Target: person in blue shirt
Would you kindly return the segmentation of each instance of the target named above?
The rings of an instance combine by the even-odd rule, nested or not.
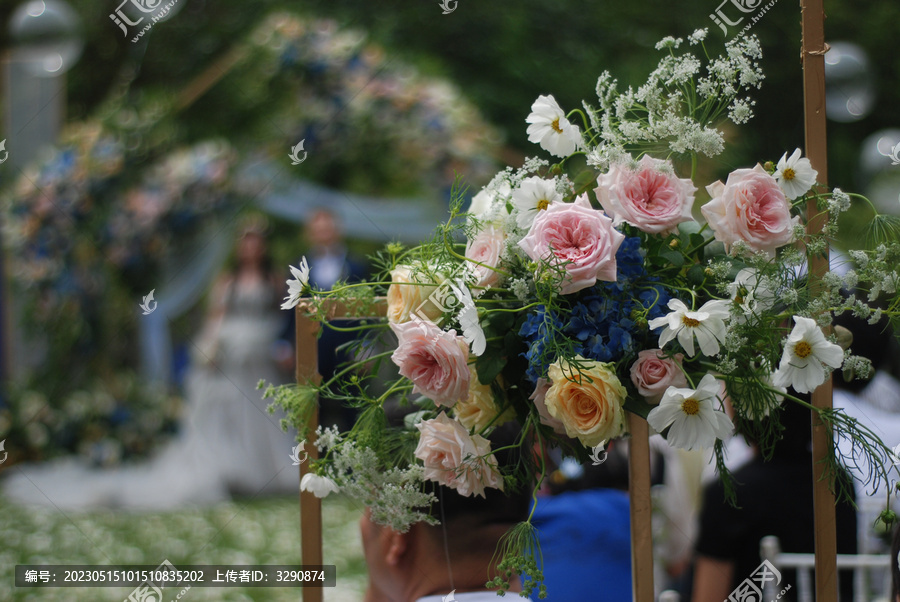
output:
[[[582,465],[570,458],[556,457],[560,467],[550,475],[549,493],[538,498],[533,520],[538,532],[544,563],[544,581],[548,595],[544,602],[584,600],[617,602],[632,599],[629,500],[627,490],[627,459],[621,442],[612,442],[607,451],[607,460],[599,465]]]

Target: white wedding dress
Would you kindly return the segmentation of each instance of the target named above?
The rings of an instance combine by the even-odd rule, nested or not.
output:
[[[51,506],[61,509],[88,510],[95,508],[114,508],[144,510],[166,510],[193,504],[209,504],[228,499],[233,494],[251,496],[276,493],[296,493],[299,489],[299,470],[290,457],[295,433],[283,433],[279,424],[282,413],[269,414],[266,410],[269,400],[263,400],[257,384],[261,378],[277,384],[280,376],[271,357],[271,347],[283,325],[283,315],[278,311],[274,291],[263,285],[252,287],[228,286],[225,310],[213,345],[204,350],[206,355],[215,354],[211,362],[192,366],[186,384],[187,401],[186,414],[179,435],[146,463],[106,470],[89,467],[74,459],[16,466],[7,471],[7,478],[1,483],[4,497],[21,504]]]

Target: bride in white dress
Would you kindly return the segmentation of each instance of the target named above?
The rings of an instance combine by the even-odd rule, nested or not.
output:
[[[109,508],[163,510],[193,504],[208,504],[227,499],[233,494],[249,496],[299,491],[299,473],[290,456],[294,438],[280,429],[280,414],[269,414],[257,386],[260,379],[277,383],[282,379],[272,355],[273,345],[283,325],[284,315],[278,310],[283,284],[269,270],[265,239],[258,230],[247,230],[240,239],[236,253],[236,267],[218,281],[212,290],[210,314],[193,350],[193,364],[186,382],[187,407],[179,435],[146,463],[111,470],[91,469],[73,458],[44,464],[15,466],[2,484],[5,498],[24,504],[52,506],[63,509]]]

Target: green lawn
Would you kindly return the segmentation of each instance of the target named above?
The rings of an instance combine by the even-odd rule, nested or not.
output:
[[[134,513],[102,512],[87,514],[65,514],[52,510],[26,508],[5,503],[0,506],[0,601],[46,600],[104,602],[125,600],[133,588],[14,588],[14,568],[16,564],[158,564],[167,559],[177,567],[188,564],[300,564],[299,509],[297,497],[275,497],[261,500],[240,500],[207,508],[163,513]],[[323,502],[324,540],[324,561],[337,566],[337,586],[325,590],[325,600],[331,602],[359,602],[367,579],[357,525],[362,509],[344,496],[331,496]],[[181,597],[184,602],[207,600],[248,601],[300,601],[300,589],[270,588],[194,587]],[[163,602],[170,602],[181,590],[167,587]]]

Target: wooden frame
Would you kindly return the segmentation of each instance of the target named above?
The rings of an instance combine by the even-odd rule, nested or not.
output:
[[[829,48],[824,39],[824,0],[801,0],[802,21],[802,56],[806,155],[818,174],[817,180],[824,186],[827,181],[827,158],[824,55]],[[814,496],[815,554],[816,562],[815,585],[816,599],[820,602],[837,602],[837,552],[835,514],[835,498],[825,474],[826,466],[823,460],[831,452],[833,437],[831,430],[813,412],[812,425]],[[809,257],[809,270],[813,292],[829,268],[829,258],[827,248],[824,257]],[[830,378],[812,393],[812,404],[818,408],[829,409],[833,407],[832,383]],[[820,232],[827,220],[827,214],[819,212],[815,201],[809,201],[807,208],[807,232]]]
[[[650,483],[649,427],[645,419],[629,413],[628,422],[631,437],[629,451],[629,483],[633,602],[654,602]],[[802,48],[806,155],[818,173],[818,181],[824,185],[827,180],[824,67],[824,55],[828,48],[824,41],[824,0],[801,0],[803,37]],[[831,453],[832,434],[813,412],[811,426],[813,435],[816,599],[822,602],[837,602],[837,563],[834,495],[823,475],[825,455]],[[317,337],[321,324],[309,316],[308,311],[314,309],[308,301],[296,307],[296,378],[300,384],[318,384],[321,379],[318,370]],[[302,564],[322,565],[322,539],[321,500],[309,493],[300,493]],[[832,408],[832,390],[830,379],[812,394],[812,404],[819,408]],[[815,201],[811,201],[807,209],[809,232],[819,232],[828,217],[818,212]],[[821,279],[829,266],[827,252],[825,257],[810,258],[810,274],[814,281]],[[338,303],[326,304],[327,319],[338,319],[347,316],[347,308]],[[323,602],[323,588],[303,588],[303,602]],[[310,460],[319,458],[313,434],[304,448]],[[380,298],[371,317],[383,317],[386,312],[386,302]],[[309,427],[313,433],[318,425],[318,408],[311,416]],[[309,462],[300,464],[301,479],[308,470]]]
[[[632,575],[635,602],[654,602],[650,481],[649,428],[645,419],[629,413],[629,429],[631,433],[629,460],[629,491],[631,503]],[[319,384],[317,339],[321,324],[309,315],[315,308],[307,301],[296,306],[296,377],[299,384]],[[301,563],[305,565],[323,565],[321,500],[308,492],[300,492]],[[326,314],[328,320],[344,318],[348,314],[346,306],[336,302],[325,302]],[[302,588],[303,602],[323,602],[323,588]],[[387,307],[384,299],[378,299],[369,318],[385,317]],[[309,435],[305,449],[310,461],[318,458],[314,435]],[[308,424],[311,434],[318,428],[318,408],[315,409]],[[309,470],[309,461],[300,464],[301,479]]]

